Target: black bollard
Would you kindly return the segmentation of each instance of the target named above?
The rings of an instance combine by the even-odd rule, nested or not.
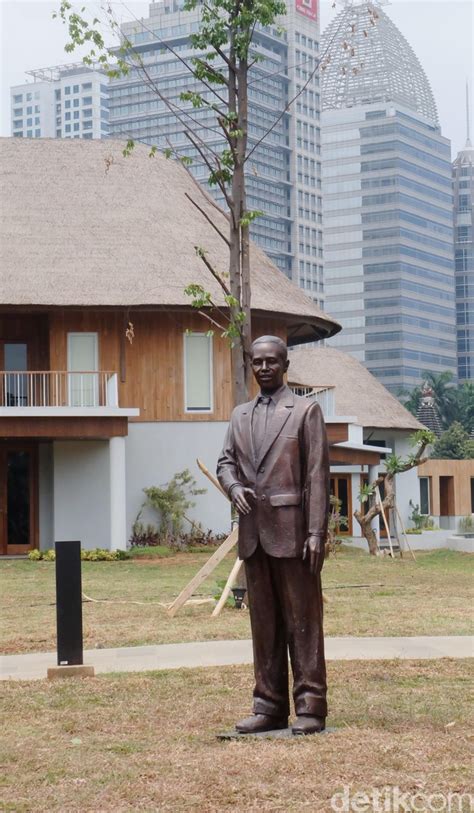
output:
[[[56,559],[56,597],[57,619],[57,660],[58,666],[83,665],[82,600],[80,541],[59,541],[55,543]]]

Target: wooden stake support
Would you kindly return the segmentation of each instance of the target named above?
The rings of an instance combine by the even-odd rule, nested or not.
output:
[[[229,576],[221,596],[217,604],[212,613],[212,617],[217,617],[220,613],[225,604],[235,582],[243,562],[244,561],[239,558],[238,557],[229,575]]]
[[[225,557],[238,541],[238,527],[235,527],[227,538],[182,591],[169,607],[167,611],[167,615],[172,618],[183,604],[190,598],[193,593],[201,584],[213,571],[216,567]]]
[[[394,558],[394,555],[390,531],[385,514],[379,488],[377,485],[376,489],[376,497],[379,504],[388,539],[391,557]]]
[[[397,514],[401,527],[404,538],[409,551],[414,559],[416,562],[416,558],[414,553],[408,541],[408,537],[397,505],[395,503],[395,510]]]

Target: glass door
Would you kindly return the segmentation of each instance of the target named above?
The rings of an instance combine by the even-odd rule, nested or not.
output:
[[[27,344],[22,342],[0,342],[0,368],[2,375],[0,402],[1,406],[15,407],[28,405],[28,376],[25,374],[28,369],[28,351]]]
[[[20,444],[1,444],[0,449],[0,554],[14,555],[23,554],[35,547],[37,535],[37,459],[36,448],[32,445],[26,445]]]

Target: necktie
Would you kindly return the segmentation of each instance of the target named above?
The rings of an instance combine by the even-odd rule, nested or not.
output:
[[[255,455],[257,458],[264,441],[267,425],[268,408],[271,398],[268,396],[260,396],[254,409],[252,424],[253,440]]]

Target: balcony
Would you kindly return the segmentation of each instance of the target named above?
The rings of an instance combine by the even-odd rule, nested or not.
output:
[[[92,408],[118,408],[118,393],[117,374],[110,372],[93,372],[89,371],[77,372],[41,371],[34,372],[14,371],[0,371],[0,408],[12,409],[25,408],[41,409],[48,408],[67,408],[71,409]]]
[[[292,384],[290,383],[290,387],[295,394],[318,402],[323,413],[325,419],[327,419],[335,416],[335,387],[315,387]]]
[[[117,374],[113,372],[81,371],[68,372],[60,371],[0,371],[0,434],[4,437],[32,437],[99,438],[127,434],[127,419],[139,416],[139,408],[123,408],[119,407]]]

